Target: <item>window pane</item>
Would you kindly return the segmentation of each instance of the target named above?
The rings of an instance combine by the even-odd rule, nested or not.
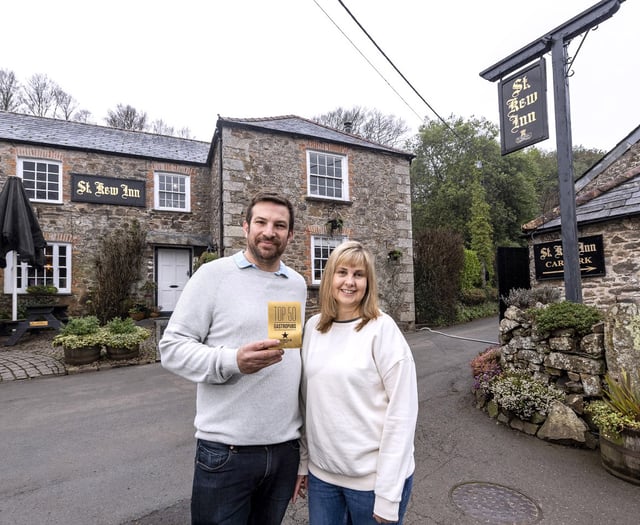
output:
[[[344,196],[343,189],[344,185],[343,174],[343,165],[345,158],[341,156],[314,152],[309,152],[309,194],[332,198],[342,199]]]

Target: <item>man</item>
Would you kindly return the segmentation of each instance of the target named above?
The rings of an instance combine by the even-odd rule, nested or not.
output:
[[[281,523],[294,490],[299,459],[300,416],[298,398],[301,365],[299,349],[282,349],[280,339],[268,339],[268,302],[299,303],[302,320],[306,298],[306,284],[302,276],[281,262],[281,257],[293,236],[294,214],[292,204],[282,196],[264,193],[255,197],[248,207],[243,227],[246,239],[246,251],[202,265],[189,280],[176,306],[159,345],[164,368],[197,383],[196,417],[195,422],[197,443],[191,507],[192,525],[275,525]]]

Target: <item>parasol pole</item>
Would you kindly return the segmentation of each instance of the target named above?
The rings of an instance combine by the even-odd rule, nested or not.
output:
[[[13,252],[13,264],[12,273],[13,280],[12,301],[12,320],[15,321],[17,320],[17,252],[15,249]]]

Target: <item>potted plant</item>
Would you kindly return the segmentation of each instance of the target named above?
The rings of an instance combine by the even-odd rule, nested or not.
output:
[[[327,221],[326,225],[328,233],[331,235],[334,235],[334,233],[341,233],[344,223],[343,218],[337,217]]]
[[[100,340],[106,349],[107,357],[115,360],[119,360],[135,358],[139,355],[140,344],[145,340],[150,337],[150,330],[136,325],[131,317],[123,318],[116,317],[107,323],[101,330]]]
[[[32,307],[35,306],[51,306],[57,304],[57,298],[58,288],[52,285],[32,285],[25,288],[28,295],[26,302],[26,306]]]
[[[400,249],[396,248],[388,252],[388,259],[392,261],[396,261],[400,259],[402,257],[403,253]]]
[[[146,304],[142,302],[136,302],[129,308],[128,312],[130,316],[133,320],[138,321],[144,319],[149,314],[149,310]]]
[[[62,346],[64,351],[64,359],[67,364],[76,365],[81,365],[90,363],[99,359],[101,349],[100,332],[100,324],[97,316],[84,316],[82,317],[70,318],[68,322],[62,326],[58,334],[53,338],[52,343],[55,346]]]
[[[600,448],[602,463],[607,471],[617,477],[636,484],[640,484],[640,389],[633,387],[631,379],[627,371],[622,370],[618,381],[608,372],[605,376],[606,386],[603,399],[593,401],[587,405],[585,411],[599,431],[600,435]]]

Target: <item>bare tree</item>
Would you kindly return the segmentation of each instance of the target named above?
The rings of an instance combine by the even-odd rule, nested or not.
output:
[[[75,112],[72,119],[73,121],[85,123],[90,123],[91,118],[91,112],[87,110],[83,109]]]
[[[65,120],[72,120],[72,116],[78,107],[78,103],[74,98],[59,87],[54,91],[55,109],[54,116],[61,117]]]
[[[21,88],[20,84],[17,80],[14,72],[6,69],[0,69],[0,110],[7,111],[18,111],[21,105],[20,98],[20,92]]]
[[[151,124],[151,132],[155,134],[166,135],[170,136],[174,135],[174,128],[166,123],[161,119],[155,119]]]
[[[193,139],[190,128],[186,127],[183,127],[178,130],[176,137],[187,139]]]
[[[313,120],[324,125],[351,133],[374,142],[392,147],[401,147],[408,138],[409,127],[404,120],[392,115],[384,115],[378,110],[355,106],[350,109],[340,107],[328,113],[314,117]]]
[[[118,104],[115,111],[111,110],[108,110],[108,116],[105,120],[107,124],[111,127],[127,130],[138,131],[144,131],[147,127],[147,114],[144,112],[140,112],[133,107],[129,105]]]
[[[22,91],[22,102],[26,107],[29,113],[36,116],[44,117],[49,116],[50,113],[55,114],[56,104],[56,93],[59,89],[58,85],[45,75],[41,74],[34,74],[28,79],[27,83]]]

